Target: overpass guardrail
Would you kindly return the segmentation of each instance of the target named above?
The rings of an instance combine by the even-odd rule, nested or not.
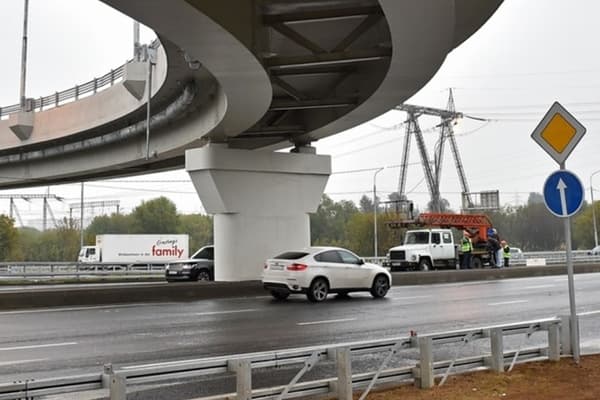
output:
[[[99,373],[65,377],[27,380],[0,384],[0,400],[8,400],[102,389],[107,391],[110,400],[126,400],[128,391],[134,391],[134,386],[150,383],[154,386],[173,379],[226,376],[235,375],[235,384],[205,398],[213,400],[229,399],[246,400],[256,399],[275,400],[321,395],[334,396],[341,400],[351,400],[354,391],[363,390],[359,400],[363,400],[374,387],[389,387],[413,382],[423,389],[444,384],[448,376],[476,370],[510,371],[515,364],[531,361],[548,360],[558,361],[561,355],[570,354],[569,316],[565,316],[500,325],[470,328],[446,332],[398,337],[304,348],[233,355],[201,359],[149,364],[144,366],[114,368],[109,363]],[[274,369],[294,366],[299,370],[287,384],[255,389],[252,384],[252,372],[260,371],[271,374]],[[353,362],[362,356],[373,359],[374,354],[377,358],[376,370],[353,372]],[[490,349],[483,354],[460,355],[459,351],[472,341],[484,341],[488,345],[476,349]],[[406,351],[418,352],[417,363],[390,368],[391,361],[399,359],[415,360],[414,356],[402,358]],[[316,379],[301,382],[302,377],[318,364],[326,364],[334,368],[321,368]],[[539,334],[545,341],[542,346],[525,347],[528,338]],[[451,359],[435,360],[439,354],[454,354]],[[510,337],[514,337],[512,349],[505,345]],[[234,385],[235,393],[228,392]]]
[[[59,92],[58,91],[50,95],[37,98],[33,98],[27,99],[26,111],[41,111],[53,107],[57,107],[68,102],[77,100],[81,97],[97,93],[122,81],[125,74],[125,67],[131,60],[99,77]],[[8,106],[0,107],[0,119],[3,119],[10,114],[21,111],[21,104],[14,104]],[[159,46],[160,42],[156,39],[148,45],[154,48]]]

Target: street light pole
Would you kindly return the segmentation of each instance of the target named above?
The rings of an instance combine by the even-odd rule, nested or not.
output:
[[[23,32],[22,42],[21,65],[21,70],[20,93],[20,103],[21,111],[31,111],[25,109],[26,103],[26,80],[27,58],[27,42],[28,16],[29,0],[24,0],[24,9]]]
[[[590,190],[591,198],[592,214],[593,224],[594,236],[594,240],[595,246],[598,246],[598,236],[597,225],[596,220],[594,203],[593,190],[592,179],[595,174],[600,173],[600,169],[592,173],[590,177]]]
[[[377,224],[377,212],[378,204],[377,206],[376,185],[376,177],[378,173],[382,171],[384,168],[383,166],[375,171],[373,178],[373,199],[374,211],[373,209],[374,217],[374,257],[378,257],[378,245]]]

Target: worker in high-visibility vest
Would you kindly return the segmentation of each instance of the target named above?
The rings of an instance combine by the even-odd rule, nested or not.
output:
[[[462,258],[461,269],[471,269],[471,253],[473,248],[472,241],[468,232],[463,230],[463,237],[461,241],[461,246]]]
[[[510,248],[505,240],[502,240],[501,242],[503,255],[504,265],[504,267],[509,267],[509,263],[511,255],[510,250]]]

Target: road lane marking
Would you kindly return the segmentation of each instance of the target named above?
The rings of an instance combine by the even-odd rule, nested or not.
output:
[[[4,361],[0,362],[0,366],[7,366],[32,362],[37,362],[46,361],[49,359],[45,358],[42,358],[38,359],[19,360],[13,361]]]
[[[424,299],[433,297],[428,295],[426,296],[416,296],[398,297],[390,297],[391,300],[405,300]]]
[[[593,315],[600,314],[600,310],[595,310],[597,311],[592,311],[577,313],[578,316],[588,316]]]
[[[525,303],[530,302],[527,300],[517,300],[513,301],[509,301],[494,303],[489,303],[488,306],[508,305],[512,304]]]
[[[243,313],[248,312],[252,312],[261,311],[258,309],[243,309],[239,310],[219,311],[211,312],[207,312],[195,313],[195,315],[202,316],[218,315],[225,314]]]
[[[296,324],[300,326],[308,325],[325,324],[332,323],[345,322],[354,321],[357,319],[355,318],[347,318],[345,319],[341,319],[327,320],[308,322],[302,322]]]
[[[163,303],[142,303],[122,304],[106,305],[94,306],[76,307],[54,308],[48,308],[29,310],[24,310],[6,311],[0,312],[0,316],[1,315],[30,314],[56,312],[81,311],[93,310],[98,309],[116,309],[123,308],[146,307],[151,306],[174,305],[180,303],[174,302],[165,302]]]
[[[69,346],[78,344],[78,342],[65,342],[61,343],[45,344],[36,345],[20,346],[10,347],[0,348],[0,351],[24,350],[27,349],[43,348],[52,347]]]
[[[556,286],[557,285],[538,285],[536,286],[531,286],[523,287],[523,289],[533,289],[548,288],[552,288]]]

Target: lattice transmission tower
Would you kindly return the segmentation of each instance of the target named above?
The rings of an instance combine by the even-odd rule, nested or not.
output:
[[[447,109],[442,109],[406,104],[398,105],[396,109],[407,113],[406,127],[402,155],[398,188],[398,192],[402,200],[406,198],[405,187],[411,141],[411,135],[415,137],[431,200],[431,211],[441,212],[441,206],[440,185],[445,143],[449,141],[462,191],[469,209],[474,206],[470,196],[470,192],[460,154],[455,138],[453,127],[458,119],[463,118],[464,114],[456,111],[452,90],[450,88]],[[439,136],[434,149],[434,160],[431,162],[418,120],[423,115],[440,117],[441,121],[439,125]],[[480,118],[468,117],[478,120]]]

